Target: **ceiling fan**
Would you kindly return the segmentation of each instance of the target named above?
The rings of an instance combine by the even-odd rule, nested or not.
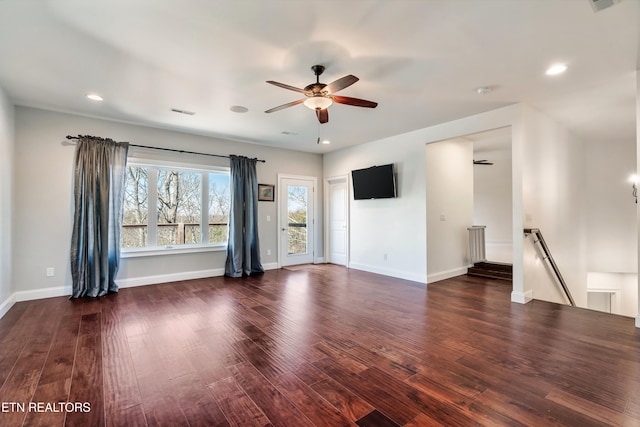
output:
[[[488,160],[482,159],[484,160],[473,160],[473,164],[476,165],[493,165],[494,163],[488,161]]]
[[[315,65],[311,67],[316,76],[316,82],[308,85],[303,89],[273,81],[267,81],[267,83],[304,94],[307,97],[278,106],[265,111],[266,113],[270,113],[303,103],[307,107],[315,111],[318,119],[320,123],[328,123],[328,112],[327,108],[334,103],[370,108],[375,108],[378,104],[375,102],[356,98],[334,95],[334,93],[346,88],[357,82],[359,79],[352,75],[347,75],[328,84],[320,83],[319,76],[324,72],[325,67],[321,65]]]

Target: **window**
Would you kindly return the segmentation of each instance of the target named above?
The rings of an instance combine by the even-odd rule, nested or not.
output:
[[[126,173],[126,177],[121,247],[126,252],[138,252],[148,250],[219,246],[226,246],[227,238],[230,198],[228,169],[201,170],[164,164],[145,164],[130,161]]]

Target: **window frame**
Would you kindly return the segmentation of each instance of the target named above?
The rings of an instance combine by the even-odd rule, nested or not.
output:
[[[203,227],[203,224],[208,224],[208,207],[209,179],[203,179],[211,173],[216,173],[230,176],[230,167],[180,162],[161,159],[156,159],[140,157],[128,157],[126,166],[148,167],[148,175],[147,234],[147,246],[142,247],[126,248],[120,247],[121,258],[129,258],[164,255],[220,251],[227,251],[227,243],[202,243],[208,240],[209,226]],[[158,169],[170,169],[201,174],[201,192],[200,196],[201,208],[200,226],[201,230],[201,243],[192,244],[166,245],[161,246],[157,245],[157,185],[149,185],[153,182],[157,183]],[[155,245],[150,245],[152,237]]]

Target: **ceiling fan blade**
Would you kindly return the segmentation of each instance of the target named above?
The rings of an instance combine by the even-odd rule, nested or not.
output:
[[[287,89],[301,93],[305,93],[307,92],[303,89],[302,89],[285,84],[273,81],[265,81],[268,83],[282,88]]]
[[[265,113],[270,113],[284,109],[293,106],[303,103],[306,99],[302,99],[294,101],[275,107],[265,111]]]
[[[324,89],[330,94],[334,93],[347,87],[355,83],[359,80],[356,76],[348,75],[343,77],[328,84]]]
[[[476,165],[493,165],[493,163],[488,161],[489,160],[473,160],[473,164]]]
[[[325,109],[317,110],[316,109],[316,114],[320,123],[323,124],[328,122],[328,110],[326,107]]]
[[[356,98],[340,96],[331,96],[334,102],[354,106],[371,108],[375,108],[378,104],[377,102],[370,101]]]

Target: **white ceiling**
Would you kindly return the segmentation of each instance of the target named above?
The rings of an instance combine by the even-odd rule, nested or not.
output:
[[[0,0],[0,84],[17,105],[32,106],[311,152],[325,152],[386,137],[523,101],[543,110],[587,138],[635,138],[635,71],[638,67],[640,0],[627,0],[595,14],[588,0],[324,0],[320,1],[260,0],[52,0]],[[379,102],[377,109],[336,105],[329,107],[329,123],[319,126],[314,112],[301,105],[265,115],[264,110],[301,98],[301,94],[264,83],[269,79],[301,88],[315,80],[310,66],[321,63],[327,68],[321,79],[324,84],[351,73],[361,80],[338,94]],[[565,74],[551,78],[544,75],[545,69],[553,62],[565,62],[570,68]],[[95,91],[106,99],[101,103],[89,102],[84,95]],[[474,93],[478,86],[492,86],[494,91],[483,96]],[[171,107],[196,112],[193,117],[170,112]],[[233,104],[249,108],[243,115],[229,111]],[[316,145],[317,134],[333,142],[328,146]]]

